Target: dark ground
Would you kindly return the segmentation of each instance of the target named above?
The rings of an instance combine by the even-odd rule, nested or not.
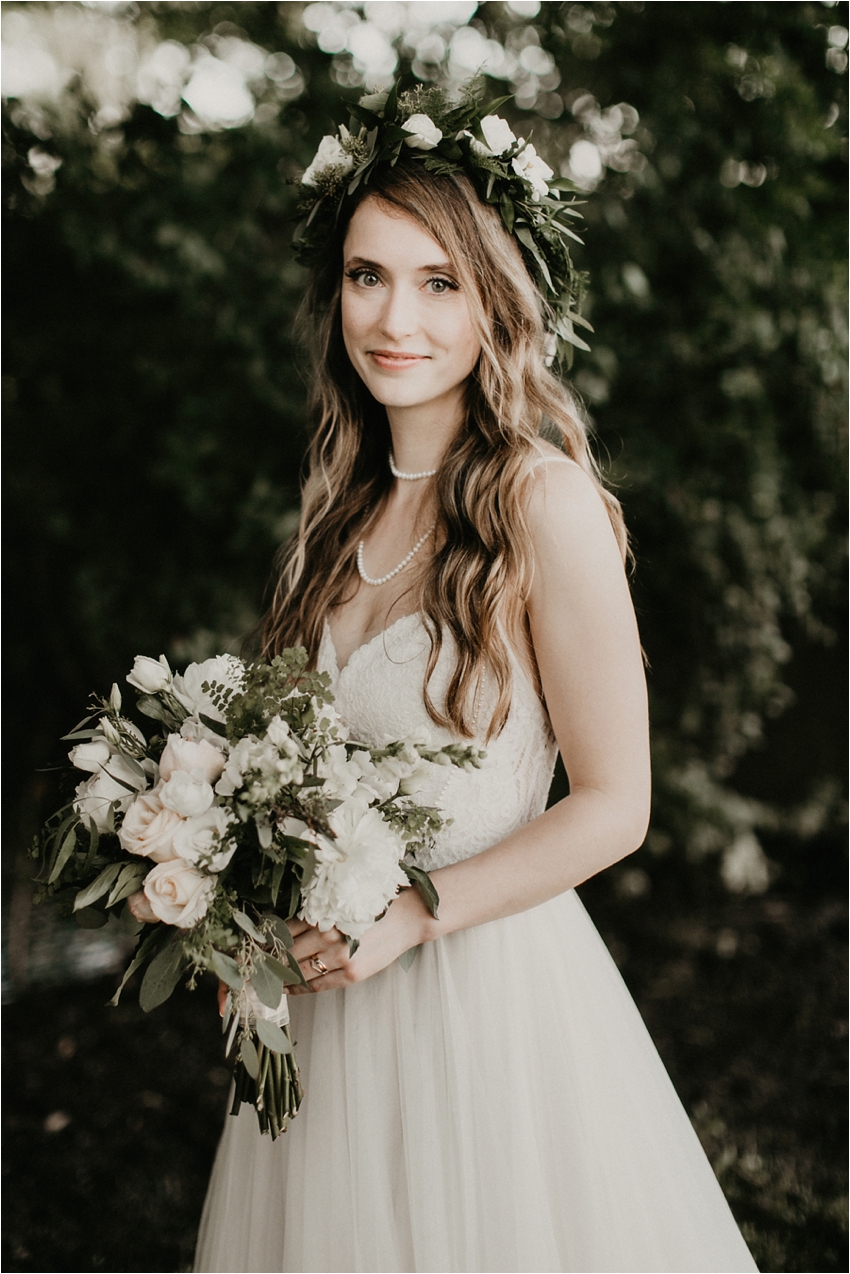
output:
[[[604,878],[582,889],[584,899],[610,945],[713,1162],[762,1271],[846,1271],[845,1083],[846,1025],[845,989],[845,904],[789,888],[755,899],[731,899],[712,889],[691,897],[681,883],[640,898],[620,897]],[[228,1081],[211,985],[192,995],[181,991],[148,1018],[140,1012],[131,987],[118,1010],[105,1007],[116,981],[109,979],[29,990],[5,1008],[5,1202],[4,1271],[188,1271],[205,1185],[224,1113]]]

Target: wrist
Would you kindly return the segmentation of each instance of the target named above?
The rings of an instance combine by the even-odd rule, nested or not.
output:
[[[412,885],[402,890],[395,906],[401,905],[406,917],[410,938],[408,949],[418,946],[433,939],[436,935],[432,928],[435,922],[422,896],[417,888]]]

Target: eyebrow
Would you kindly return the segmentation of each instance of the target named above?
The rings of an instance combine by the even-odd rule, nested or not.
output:
[[[354,256],[346,260],[345,265],[348,267],[355,266],[379,271],[386,268],[379,263],[358,256]],[[454,267],[447,261],[435,264],[428,264],[418,268],[420,273],[455,273]]]

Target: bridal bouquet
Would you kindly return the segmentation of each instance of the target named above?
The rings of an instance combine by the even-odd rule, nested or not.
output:
[[[72,765],[87,774],[70,802],[47,821],[32,850],[41,860],[37,897],[57,897],[87,928],[105,924],[111,910],[128,904],[136,917],[151,921],[111,1003],[115,1004],[132,973],[144,968],[139,1001],[146,1012],[167,1000],[183,976],[193,989],[200,974],[209,969],[229,987],[223,1022],[227,1054],[236,1051],[234,1115],[242,1102],[254,1103],[262,1131],[277,1136],[297,1112],[302,1095],[290,1032],[285,986],[304,983],[286,920],[297,916],[325,931],[336,925],[353,949],[401,888],[413,883],[436,915],[437,895],[427,874],[415,866],[415,852],[431,842],[444,823],[438,810],[414,801],[435,764],[477,768],[484,753],[457,744],[437,749],[408,738],[378,749],[350,739],[333,706],[327,673],[305,671],[306,651],[294,647],[267,663],[247,663],[231,655],[220,656],[173,674],[165,658],[137,657],[127,680],[138,691],[137,710],[156,725],[146,734],[123,713],[117,685],[67,737]]]

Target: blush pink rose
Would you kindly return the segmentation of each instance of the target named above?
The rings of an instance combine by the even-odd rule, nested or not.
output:
[[[174,858],[173,839],[175,833],[184,821],[180,815],[163,805],[157,790],[138,796],[126,813],[118,834],[119,841],[126,851],[141,856],[145,856],[158,863],[166,862]]]
[[[172,733],[168,739],[159,763],[161,779],[168,781],[176,770],[190,772],[200,769],[206,782],[212,784],[219,778],[223,771],[226,759],[221,750],[205,740],[194,741]]]
[[[215,880],[200,873],[182,859],[159,863],[148,875],[144,883],[143,891],[155,916],[164,923],[190,929],[205,915],[215,891]]]

